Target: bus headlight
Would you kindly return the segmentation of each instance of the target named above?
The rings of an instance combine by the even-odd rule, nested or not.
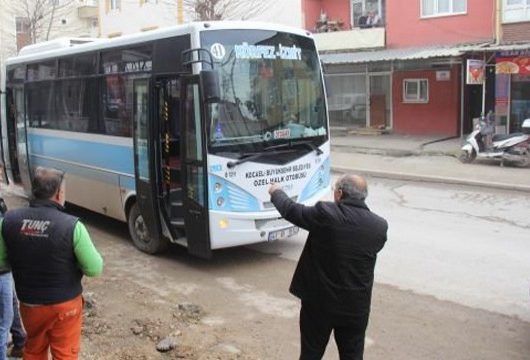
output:
[[[223,219],[219,220],[219,227],[222,229],[224,229],[228,227],[229,223],[227,219]]]
[[[218,207],[222,207],[223,206],[225,201],[223,197],[218,197],[216,201],[216,203]]]
[[[220,183],[216,182],[214,185],[214,190],[217,194],[218,193],[222,190],[222,185]]]

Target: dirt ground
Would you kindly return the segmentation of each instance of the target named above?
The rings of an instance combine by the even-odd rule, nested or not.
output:
[[[184,249],[175,246],[162,256],[150,256],[137,251],[129,240],[126,225],[108,218],[70,207],[69,211],[82,218],[105,261],[105,268],[102,277],[83,279],[86,308],[83,330],[81,360],[112,360],[177,359],[204,360],[260,359],[285,360],[298,358],[299,344],[298,322],[299,302],[286,292],[296,263],[281,258],[274,254],[263,254],[243,248],[230,249],[217,252],[212,260],[207,262],[190,257]],[[530,352],[530,324],[517,319],[467,307],[383,285],[376,284],[366,343],[366,359],[503,359],[528,360]],[[324,359],[338,359],[335,345],[331,342]],[[21,206],[25,202],[17,197],[6,198],[9,207]]]

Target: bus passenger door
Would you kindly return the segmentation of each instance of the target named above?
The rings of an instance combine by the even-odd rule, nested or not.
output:
[[[211,258],[211,252],[209,229],[206,156],[205,145],[205,134],[202,121],[201,99],[197,75],[183,78],[182,87],[182,114],[181,118],[182,124],[182,136],[181,149],[183,168],[183,186],[184,192],[183,197],[185,228],[189,254],[204,258]]]
[[[11,168],[12,180],[16,183],[20,183],[21,181],[18,168],[17,139],[16,130],[17,132],[17,124],[15,102],[14,96],[12,88],[6,88],[5,113],[6,114],[5,121],[6,129],[0,129],[2,135],[2,139],[5,135],[7,142],[2,141],[2,160],[4,164],[3,180],[7,183],[8,182],[7,169]],[[4,130],[7,134],[3,134]]]
[[[31,193],[31,179],[29,159],[28,151],[27,122],[25,119],[25,106],[24,91],[22,87],[16,86],[18,87],[13,87],[13,96],[14,112],[9,117],[8,121],[12,121],[16,127],[16,145],[17,161],[16,166],[12,164],[13,176],[16,180],[17,176],[16,171],[18,167],[18,174],[26,192]]]
[[[136,240],[135,235],[131,234],[135,245],[143,251],[149,253],[155,253],[163,250],[165,243],[161,236],[160,212],[158,207],[156,179],[155,173],[154,144],[153,126],[149,119],[149,89],[150,83],[149,79],[136,79],[133,86],[134,90],[134,125],[133,132],[136,196],[137,204],[140,215],[129,224],[129,226],[135,226]]]
[[[162,211],[167,223],[171,225],[169,229],[174,239],[178,239],[183,236],[184,218],[182,198],[181,152],[181,136],[179,119],[180,115],[180,97],[181,93],[180,80],[179,76],[174,75],[156,78],[154,90],[155,97],[154,118],[158,125],[160,140],[160,167],[161,171],[160,176],[160,194]]]

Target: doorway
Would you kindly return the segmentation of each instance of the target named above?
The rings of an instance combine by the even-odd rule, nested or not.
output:
[[[480,119],[482,112],[482,96],[483,98],[482,90],[483,92],[482,85],[466,85],[465,103],[466,105],[463,128],[463,133],[468,134],[473,131],[474,119]]]
[[[370,74],[369,77],[368,118],[367,127],[377,128],[380,129],[391,128],[391,107],[390,74]]]
[[[509,133],[521,131],[522,124],[524,120],[530,118],[530,75],[513,74],[511,79],[510,106]]]
[[[158,127],[160,136],[159,156],[160,162],[160,176],[159,191],[162,204],[162,209],[166,217],[172,225],[170,228],[174,239],[183,236],[184,218],[182,199],[181,148],[180,113],[180,94],[181,90],[180,77],[176,76],[162,77],[156,79],[155,88],[155,115],[156,123]]]

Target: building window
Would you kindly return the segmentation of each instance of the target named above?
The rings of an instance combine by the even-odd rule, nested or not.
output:
[[[325,77],[326,84],[329,114],[330,120],[333,126],[351,126],[366,127],[367,99],[367,86],[366,75],[364,74],[330,74]]]
[[[121,0],[109,0],[110,8],[110,10],[120,10],[121,8]]]
[[[28,18],[20,17],[16,17],[16,30],[17,34],[27,34],[29,31],[30,26],[30,22]]]
[[[445,16],[450,15],[465,14],[467,11],[467,0],[421,0],[421,17]]]
[[[428,103],[428,79],[404,79],[403,82],[403,103]]]
[[[360,28],[383,26],[384,25],[385,7],[385,0],[351,0],[351,16],[352,26]]]
[[[503,13],[503,22],[511,22],[526,21],[530,21],[530,0],[504,0]]]

